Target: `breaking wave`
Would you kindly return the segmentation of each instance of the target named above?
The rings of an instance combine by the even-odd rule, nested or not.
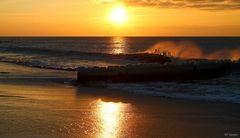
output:
[[[219,50],[215,50],[210,52],[206,52],[200,47],[194,43],[190,41],[181,41],[177,42],[173,41],[163,41],[165,42],[160,42],[146,50],[146,52],[151,53],[159,54],[164,53],[171,56],[180,58],[185,59],[193,58],[204,59],[213,59],[217,60],[226,59],[233,60],[235,61],[240,59],[240,48],[224,48]]]

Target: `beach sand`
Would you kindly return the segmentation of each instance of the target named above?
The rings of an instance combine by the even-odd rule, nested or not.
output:
[[[207,138],[235,137],[239,137],[240,133],[240,109],[238,104],[198,101],[192,101],[172,99],[139,95],[135,95],[124,91],[118,91],[104,88],[104,86],[88,87],[83,85],[79,86],[73,85],[71,82],[76,79],[76,73],[72,72],[48,70],[21,66],[4,63],[0,63],[0,137],[35,137],[33,138],[42,137],[71,138],[80,137],[100,137],[104,138],[113,137],[144,137],[189,138]]]

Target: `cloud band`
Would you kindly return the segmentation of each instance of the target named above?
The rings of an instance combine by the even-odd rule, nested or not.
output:
[[[159,8],[195,8],[205,10],[239,10],[240,8],[240,0],[99,0],[103,3],[123,3],[127,5],[134,6],[143,6]]]

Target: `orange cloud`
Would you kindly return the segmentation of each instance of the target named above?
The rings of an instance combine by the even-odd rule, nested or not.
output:
[[[240,1],[238,0],[100,0],[101,2],[106,3],[122,3],[133,6],[145,6],[159,8],[196,8],[204,10],[239,10],[240,8]]]

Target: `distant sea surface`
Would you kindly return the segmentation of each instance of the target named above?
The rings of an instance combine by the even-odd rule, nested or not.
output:
[[[166,41],[176,42],[187,41],[193,43],[201,48],[205,52],[209,52],[221,49],[229,49],[240,48],[240,37],[0,37],[0,62],[5,62],[24,65],[25,66],[45,68],[49,68],[59,70],[66,70],[73,71],[78,67],[83,66],[85,67],[135,64],[141,61],[114,58],[116,54],[124,54],[144,52],[158,43]],[[186,99],[197,100],[218,101],[223,102],[240,103],[240,71],[235,71],[223,77],[209,80],[195,81],[161,82],[130,83],[106,84],[109,89],[122,89],[137,94],[141,94],[155,96]]]

